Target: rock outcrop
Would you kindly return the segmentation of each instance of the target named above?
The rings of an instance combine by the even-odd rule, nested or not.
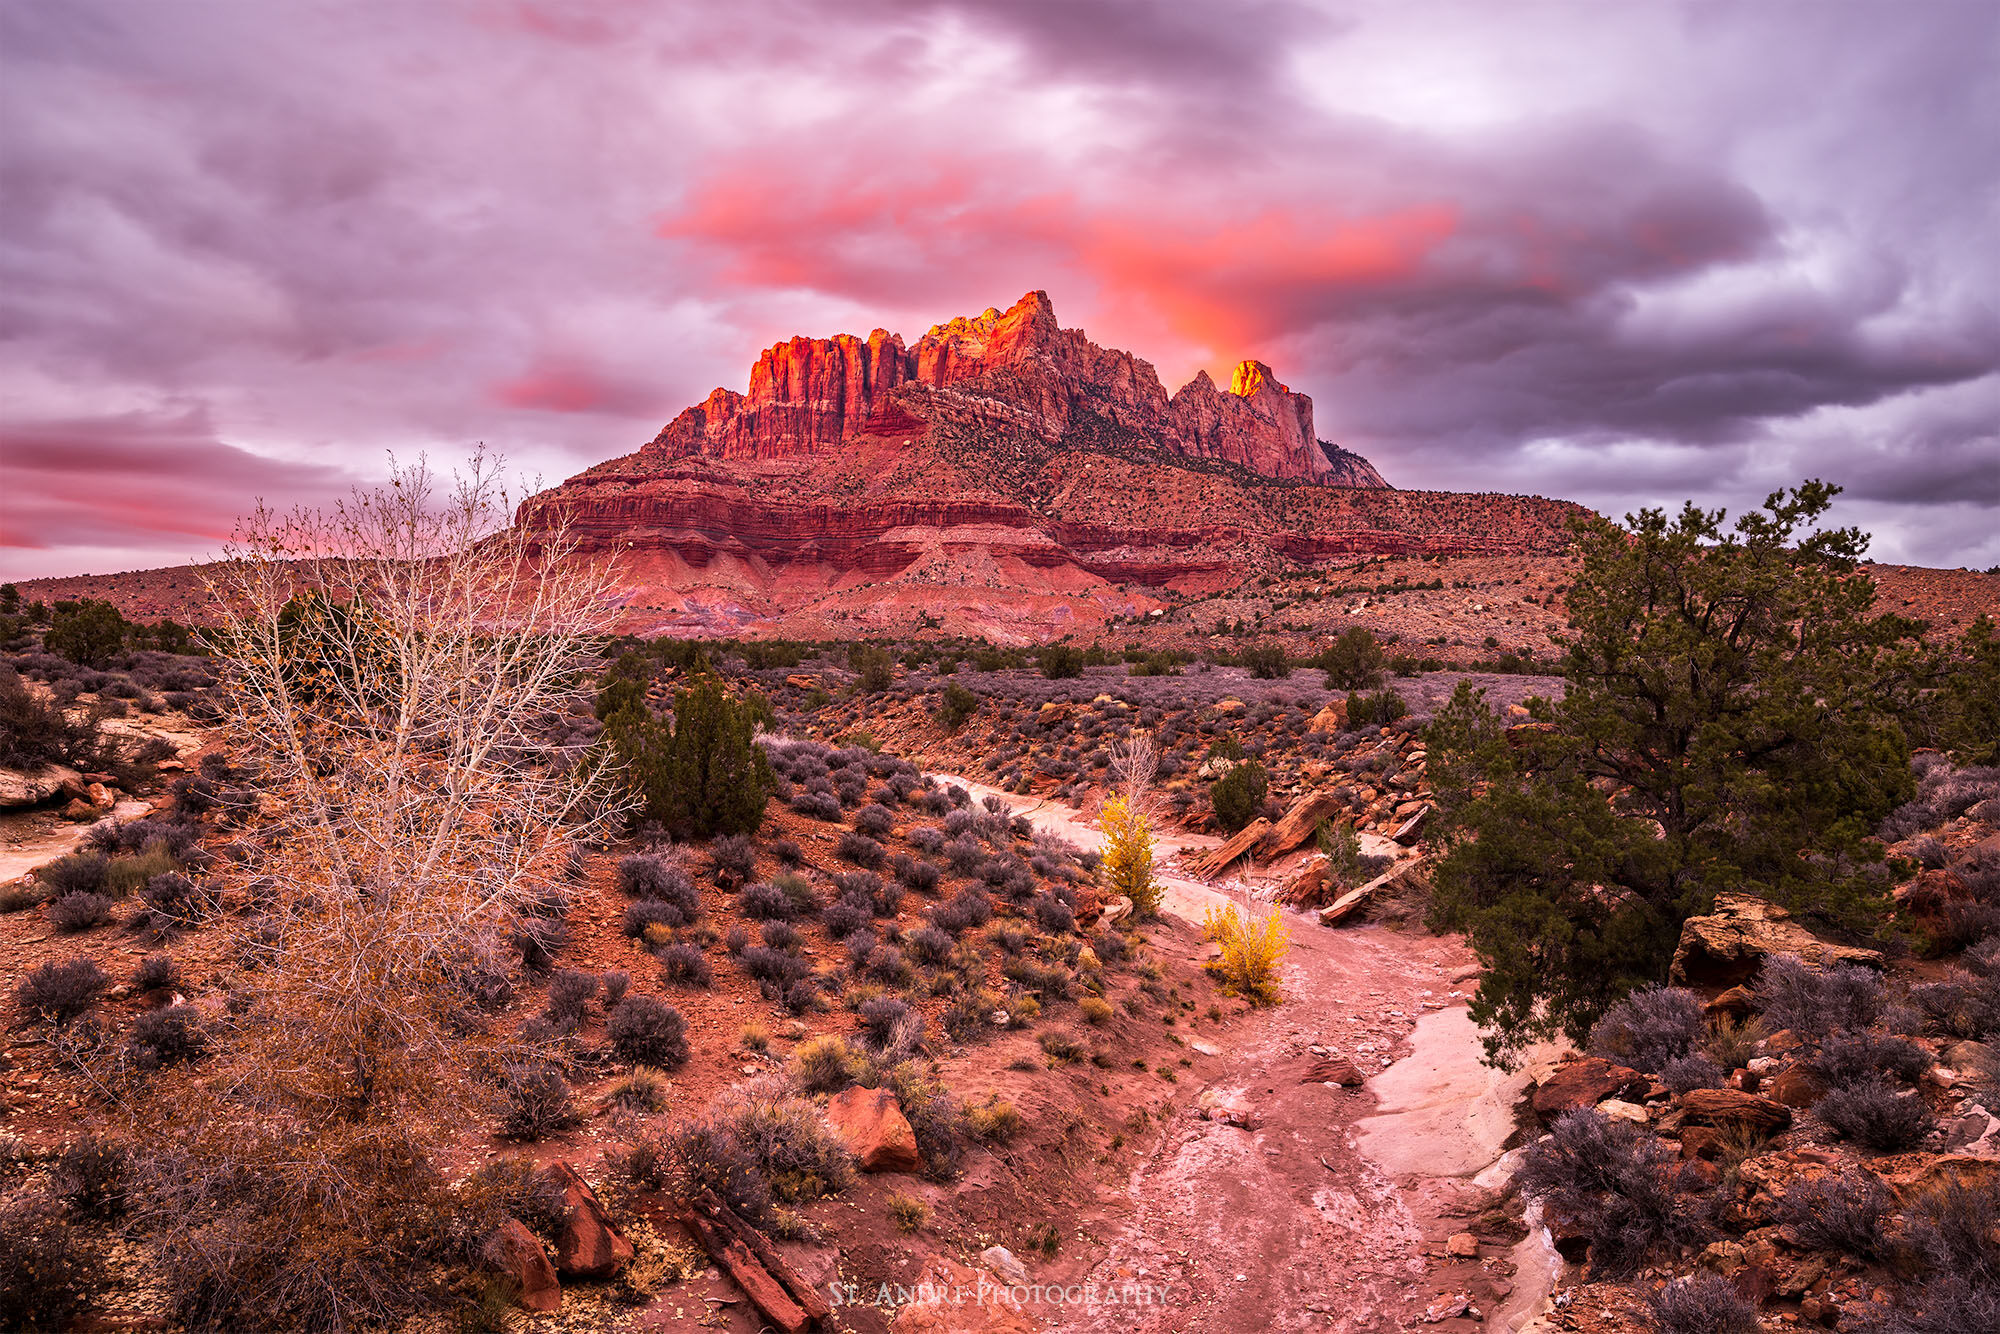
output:
[[[1009,308],[938,324],[910,346],[891,332],[776,343],[757,360],[745,392],[718,389],[633,454],[598,465],[524,504],[519,521],[533,529],[566,521],[587,552],[614,555],[629,608],[620,628],[641,635],[781,634],[819,638],[928,629],[1011,642],[1037,642],[1116,619],[1164,613],[1163,601],[1236,587],[1249,571],[1349,562],[1360,556],[1559,555],[1575,506],[1536,497],[1401,491],[1388,487],[1366,460],[1317,439],[1311,400],[1281,384],[1263,362],[1244,362],[1226,390],[1200,376],[1170,399],[1148,362],[1059,326],[1047,296],[1036,291]]]
[[[1544,1120],[1551,1121],[1565,1112],[1594,1106],[1606,1099],[1645,1092],[1650,1081],[1643,1073],[1598,1057],[1578,1056],[1555,1067],[1539,1080],[1532,1098],[1532,1107]]]
[[[480,1253],[483,1263],[499,1275],[508,1285],[512,1299],[525,1310],[545,1314],[560,1310],[562,1303],[562,1293],[558,1276],[541,1241],[518,1220],[510,1217],[483,1243]]]
[[[617,1230],[594,1191],[573,1167],[566,1163],[555,1163],[544,1169],[546,1177],[562,1196],[562,1222],[558,1233],[554,1267],[559,1275],[570,1278],[607,1279],[615,1276],[635,1254],[632,1244]]]
[[[1334,470],[1331,456],[1322,450],[1315,434],[1311,399],[1280,383],[1268,365],[1251,359],[1238,364],[1227,392],[1220,391],[1204,370],[1174,394],[1170,402],[1171,423],[1182,448],[1190,454],[1226,460],[1270,476],[1321,479]]]
[[[892,1334],[1028,1334],[1032,1327],[1007,1283],[941,1255],[928,1256],[909,1288],[913,1298],[897,1308],[889,1327]]]
[[[1029,429],[1050,440],[1063,439],[1084,414],[1143,435],[1180,454],[1229,462],[1266,476],[1366,487],[1387,485],[1366,460],[1317,439],[1311,398],[1289,390],[1262,361],[1243,361],[1225,393],[1204,371],[1169,399],[1152,365],[1128,352],[1100,347],[1078,330],[1060,328],[1046,292],[1030,292],[1004,312],[995,309],[935,326],[912,347],[888,330],[820,339],[796,337],[766,349],[751,370],[747,393],[718,388],[702,403],[683,411],[646,449],[661,456],[771,459],[825,450],[862,436],[904,436],[924,430],[934,415],[909,410],[923,399],[894,395],[906,383],[921,386],[951,406],[997,425]]]
[[[671,454],[706,453],[721,457],[780,457],[827,447],[867,431],[876,405],[908,378],[909,356],[900,337],[878,329],[865,340],[849,334],[823,339],[796,337],[767,349],[752,367],[747,394],[717,387],[705,401],[682,412],[648,448]]]
[[[1670,980],[1676,983],[1724,987],[1741,983],[1753,976],[1766,958],[1777,955],[1794,955],[1815,968],[1853,963],[1879,969],[1885,965],[1884,956],[1876,950],[1824,941],[1796,923],[1785,909],[1749,895],[1718,894],[1711,914],[1686,919],[1670,968]]]
[[[76,800],[85,798],[87,791],[81,773],[65,766],[52,765],[31,771],[12,769],[0,769],[0,810],[10,810],[37,806],[64,794]]]

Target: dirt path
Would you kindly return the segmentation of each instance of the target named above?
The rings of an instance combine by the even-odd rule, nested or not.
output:
[[[47,808],[0,815],[0,884],[6,884],[47,863],[66,855],[80,847],[91,826],[66,820]],[[122,799],[106,814],[122,822],[141,817],[151,810],[150,802]]]
[[[62,818],[52,805],[0,814],[0,884],[6,884],[47,863],[78,849],[87,835],[91,823],[80,824]],[[104,720],[101,728],[107,733],[137,742],[160,738],[172,743],[178,756],[185,757],[200,749],[205,737],[181,714],[168,714],[146,719],[118,718]],[[125,796],[106,815],[121,822],[144,817],[152,808],[153,802]]]
[[[1171,1122],[1133,1172],[1104,1250],[1083,1284],[1099,1300],[1038,1311],[1054,1329],[1123,1334],[1399,1330],[1411,1328],[1437,1298],[1464,1293],[1490,1322],[1461,1316],[1421,1327],[1443,1331],[1517,1328],[1540,1303],[1549,1275],[1540,1238],[1456,1260],[1444,1254],[1443,1241],[1492,1198],[1493,1166],[1511,1133],[1520,1081],[1485,1068],[1460,984],[1475,962],[1460,941],[1370,926],[1328,931],[1303,914],[1287,913],[1294,940],[1282,974],[1284,1004],[1239,1020],[1221,1054],[1228,1070],[1203,1095],[1249,1109],[1250,1130],[1191,1114]],[[1215,841],[1172,835],[1157,843],[1170,913],[1196,922],[1209,904],[1241,900],[1171,870],[1179,852]],[[1101,836],[1069,807],[997,794],[1040,828],[1094,848]],[[1345,1056],[1373,1078],[1359,1090],[1306,1081],[1326,1055]],[[995,790],[941,774],[983,798]]]

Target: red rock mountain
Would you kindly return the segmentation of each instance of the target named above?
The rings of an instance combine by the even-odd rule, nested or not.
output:
[[[1287,389],[1262,362],[1244,361],[1225,391],[1203,374],[1169,397],[1149,362],[1059,327],[1046,294],[1033,291],[1011,307],[937,325],[911,346],[892,333],[786,341],[763,352],[743,393],[719,388],[633,454],[598,465],[524,505],[520,521],[537,526],[565,518],[596,548],[616,556],[627,594],[627,628],[640,632],[840,636],[933,630],[1031,642],[1089,630],[1112,617],[1147,617],[1171,604],[1219,594],[1264,571],[1379,554],[1522,555],[1563,551],[1570,505],[1538,498],[1393,490],[1364,458],[1316,438],[1311,399]]]
[[[1265,475],[1356,486],[1386,486],[1368,461],[1316,439],[1311,398],[1291,391],[1260,361],[1239,364],[1226,394],[1204,372],[1169,398],[1151,364],[1130,353],[1098,347],[1079,330],[1060,328],[1046,293],[1029,292],[1004,313],[996,309],[936,326],[909,348],[900,336],[878,328],[865,339],[845,334],[826,339],[796,337],[767,349],[751,369],[747,394],[720,388],[672,421],[647,449],[675,457],[697,454],[723,458],[774,458],[824,450],[861,436],[919,429],[920,423],[900,408],[895,391],[910,384],[949,401],[953,410],[1006,427],[1026,427],[1053,441],[1064,438],[1081,412],[1139,432],[1182,454],[1229,461]]]

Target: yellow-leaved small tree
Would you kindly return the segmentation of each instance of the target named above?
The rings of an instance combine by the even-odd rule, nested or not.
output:
[[[1151,917],[1157,913],[1163,888],[1153,879],[1152,839],[1149,821],[1123,797],[1113,797],[1104,806],[1100,821],[1105,838],[1102,854],[1102,866],[1105,879],[1114,892],[1130,899],[1138,917]]]
[[[1232,905],[1222,909],[1210,908],[1204,916],[1204,932],[1221,947],[1221,957],[1205,966],[1220,979],[1226,989],[1259,1004],[1275,1004],[1279,998],[1278,968],[1289,947],[1290,932],[1276,906],[1263,921],[1248,920]]]

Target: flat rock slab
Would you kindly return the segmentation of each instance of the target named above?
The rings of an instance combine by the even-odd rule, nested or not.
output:
[[[1470,1176],[1483,1170],[1499,1158],[1514,1129],[1513,1106],[1527,1082],[1526,1074],[1500,1071],[1484,1064],[1479,1031],[1465,1008],[1457,1007],[1425,1013],[1416,1021],[1411,1054],[1374,1077],[1369,1085],[1380,1101],[1379,1113],[1359,1121],[1361,1151],[1388,1173],[1446,1177]]]

